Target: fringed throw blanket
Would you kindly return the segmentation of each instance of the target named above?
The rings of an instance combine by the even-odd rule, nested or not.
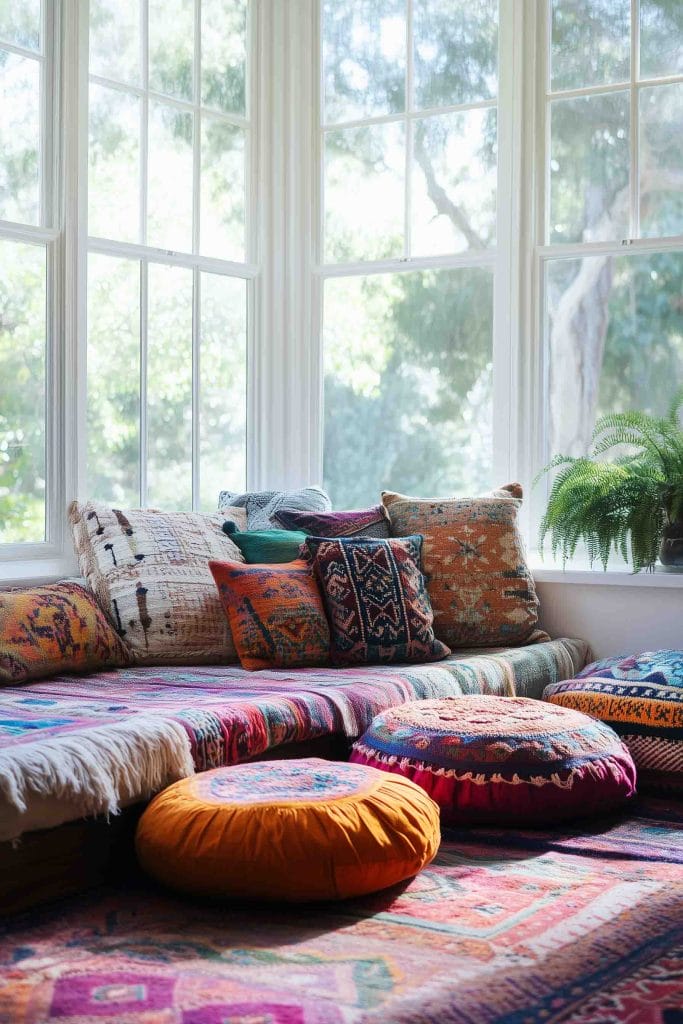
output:
[[[345,670],[322,669],[248,672],[233,666],[122,669],[83,676],[63,676],[19,687],[0,689],[0,791],[5,804],[22,813],[32,794],[73,802],[72,818],[82,814],[115,812],[122,802],[145,798],[171,781],[200,770],[249,759],[282,744],[337,734],[353,739],[359,736],[378,712],[409,700],[479,692],[538,696],[548,683],[574,676],[586,661],[587,649],[581,641],[560,640],[501,651],[465,652],[435,665],[385,666]],[[0,838],[9,838],[1,829],[2,807],[0,803]]]

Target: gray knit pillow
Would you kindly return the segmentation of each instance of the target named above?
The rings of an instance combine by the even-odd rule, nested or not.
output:
[[[315,485],[292,491],[233,492],[224,491],[219,494],[219,511],[231,507],[245,507],[247,512],[247,530],[268,530],[281,528],[275,523],[271,522],[271,517],[278,511],[285,509],[289,511],[309,511],[322,512],[331,510],[331,501],[325,491]]]

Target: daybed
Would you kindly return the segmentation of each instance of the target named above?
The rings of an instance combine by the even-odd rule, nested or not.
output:
[[[12,840],[27,831],[48,828],[88,815],[115,813],[121,807],[147,798],[170,782],[193,772],[256,758],[283,745],[338,737],[350,743],[361,735],[378,712],[410,700],[477,693],[539,697],[547,684],[574,677],[587,661],[588,649],[584,641],[559,639],[516,648],[461,651],[442,662],[410,666],[396,665],[341,669],[308,669],[248,672],[236,666],[140,667],[95,673],[85,676],[65,675],[0,690],[0,841]]]

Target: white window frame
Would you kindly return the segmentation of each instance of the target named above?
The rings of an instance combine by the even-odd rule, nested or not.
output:
[[[245,357],[247,364],[247,409],[246,450],[247,480],[250,476],[253,434],[249,427],[250,354],[254,347],[255,282],[259,274],[254,175],[258,130],[255,97],[257,93],[258,58],[254,43],[258,33],[259,4],[250,1],[247,20],[247,71],[245,116],[207,108],[201,102],[201,24],[202,0],[194,0],[194,101],[179,100],[149,88],[149,70],[147,57],[149,0],[140,0],[141,29],[140,34],[142,81],[140,86],[125,85],[101,76],[90,74],[88,66],[88,32],[89,0],[81,0],[81,90],[86,93],[79,106],[87,111],[89,82],[136,96],[141,100],[141,113],[140,236],[147,238],[146,202],[148,183],[148,107],[150,98],[177,109],[193,113],[193,213],[192,252],[163,249],[146,244],[123,242],[89,235],[80,249],[85,264],[90,253],[138,261],[140,268],[140,351],[139,490],[141,507],[147,505],[147,440],[148,271],[151,263],[191,269],[193,278],[192,341],[192,509],[199,509],[200,436],[199,429],[200,388],[201,272],[207,272],[247,281],[247,333]],[[245,130],[245,259],[242,263],[199,254],[200,231],[201,117],[205,115]],[[80,120],[82,164],[81,183],[85,192],[82,209],[87,211],[87,177],[88,129],[86,116]],[[79,496],[87,495],[87,469],[84,449],[79,458]],[[87,309],[82,304],[79,333],[87,367]],[[85,265],[81,275],[81,292],[87,292]],[[86,394],[81,422],[85,419]],[[85,428],[80,431],[80,437],[85,440]]]
[[[293,487],[321,481],[323,454],[322,290],[325,280],[335,276],[488,265],[494,273],[493,380],[494,481],[520,480],[525,485],[524,523],[528,537],[535,540],[537,524],[531,512],[531,482],[544,460],[546,347],[543,273],[549,259],[595,254],[654,253],[683,248],[683,237],[549,246],[545,245],[546,55],[548,32],[544,0],[500,0],[499,40],[497,229],[495,250],[444,257],[418,257],[344,265],[321,265],[322,221],[320,0],[251,0],[249,207],[258,213],[249,224],[245,264],[87,237],[87,176],[88,0],[45,0],[54,22],[46,39],[45,66],[52,63],[54,105],[43,111],[45,129],[54,139],[54,219],[44,228],[0,222],[0,236],[47,245],[49,272],[48,364],[47,537],[45,544],[0,546],[1,585],[52,579],[77,571],[66,521],[66,503],[72,497],[86,498],[86,250],[191,268],[194,274],[217,271],[248,281],[247,487]],[[651,586],[683,586],[682,576],[589,572],[563,574],[548,564],[536,572],[538,579]]]
[[[638,238],[640,213],[639,150],[639,89],[683,82],[683,75],[639,80],[640,37],[640,0],[631,0],[630,75],[622,82],[564,90],[552,90],[550,78],[551,42],[550,0],[542,0],[537,5],[531,1],[527,10],[527,54],[525,60],[533,84],[524,111],[523,121],[532,127],[525,142],[525,160],[531,170],[525,206],[527,262],[531,269],[526,305],[528,312],[528,335],[527,372],[522,375],[524,402],[533,413],[523,440],[526,468],[521,475],[531,501],[527,501],[526,530],[531,549],[536,547],[541,515],[549,493],[550,481],[545,476],[532,491],[532,483],[536,475],[550,459],[548,416],[548,380],[550,357],[547,326],[546,275],[548,264],[556,260],[604,255],[619,257],[683,251],[683,235]],[[630,170],[629,237],[619,240],[570,243],[549,243],[550,187],[550,119],[547,115],[553,99],[597,95],[629,90],[630,94]],[[573,574],[578,581],[591,577],[594,582],[623,582],[627,571],[614,566],[612,574],[580,565]],[[534,551],[533,559],[535,575],[549,580],[572,579],[571,573],[564,574],[547,554],[544,560]],[[683,586],[683,577],[655,578],[655,585]],[[629,582],[641,584],[645,576],[630,577]]]
[[[499,0],[498,55],[498,89],[495,99],[426,110],[409,109],[413,63],[412,44],[412,0],[407,0],[406,110],[400,113],[337,124],[324,124],[322,116],[323,71],[320,47],[322,36],[322,0],[312,0],[316,44],[315,65],[318,70],[315,81],[315,147],[311,157],[317,174],[314,217],[316,228],[313,237],[313,265],[315,309],[312,319],[312,346],[320,384],[310,418],[316,428],[316,442],[309,478],[321,480],[323,470],[323,433],[324,429],[322,323],[323,292],[325,281],[333,278],[426,270],[483,267],[490,269],[493,281],[493,327],[492,350],[493,375],[492,410],[493,437],[492,470],[493,479],[502,483],[518,475],[518,413],[513,398],[517,392],[519,349],[518,317],[514,313],[519,301],[517,292],[520,228],[520,207],[517,190],[521,177],[521,134],[513,116],[514,105],[520,102],[523,61],[521,41],[524,37],[523,7],[518,0]],[[412,152],[410,127],[415,120],[433,113],[446,113],[479,108],[497,108],[498,158],[496,244],[488,249],[438,256],[410,256],[410,180]],[[406,143],[405,248],[403,257],[340,264],[323,262],[324,226],[323,192],[324,166],[323,140],[325,131],[335,127],[352,127],[357,124],[379,124],[402,121],[408,125]]]
[[[3,48],[38,62],[40,67],[40,224],[35,226],[9,221],[0,221],[0,237],[44,248],[46,257],[46,334],[45,455],[46,480],[45,493],[45,540],[37,542],[0,544],[0,562],[8,562],[7,575],[19,581],[38,572],[48,577],[62,569],[66,526],[66,496],[69,492],[68,473],[65,457],[66,423],[64,367],[64,283],[65,279],[63,181],[61,114],[63,108],[62,43],[65,33],[62,5],[44,0],[41,11],[41,53],[3,41]]]

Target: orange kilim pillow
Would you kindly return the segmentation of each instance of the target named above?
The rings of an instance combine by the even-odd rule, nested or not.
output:
[[[383,500],[389,516],[392,536],[403,537],[418,534],[423,536],[422,565],[434,614],[434,631],[438,639],[451,647],[515,645],[548,637],[537,631],[538,601],[531,572],[527,566],[523,541],[517,525],[517,516],[521,501],[521,487],[513,483],[486,496],[467,499],[421,499],[384,491]]]
[[[330,634],[318,587],[311,567],[305,560],[296,560],[288,563],[270,564],[248,564],[210,561],[209,565],[230,623],[234,644],[243,667],[252,670],[267,668],[303,667],[325,664],[329,659]]]

